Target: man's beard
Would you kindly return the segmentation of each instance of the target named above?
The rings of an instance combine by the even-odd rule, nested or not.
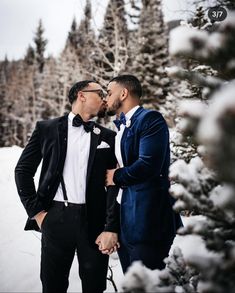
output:
[[[117,100],[116,100],[110,108],[107,108],[106,113],[108,116],[112,116],[116,114],[117,110],[121,107],[122,103],[119,99]]]
[[[104,118],[106,114],[107,107],[106,104],[103,104],[100,108],[97,114],[97,117],[100,118]]]

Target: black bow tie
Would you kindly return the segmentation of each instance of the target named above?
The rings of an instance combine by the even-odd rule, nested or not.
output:
[[[82,125],[83,125],[85,131],[87,132],[91,132],[93,128],[94,124],[94,122],[90,121],[87,122],[83,121],[82,117],[78,114],[73,118],[72,124],[74,127],[78,127]]]
[[[121,124],[126,125],[126,118],[124,113],[122,111],[119,117],[119,119],[115,119],[113,122],[116,126],[119,131],[120,129]]]

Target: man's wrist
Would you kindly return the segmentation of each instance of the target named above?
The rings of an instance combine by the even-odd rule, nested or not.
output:
[[[33,215],[32,219],[36,220],[37,217],[46,212],[47,211],[43,210],[39,212],[34,216]]]

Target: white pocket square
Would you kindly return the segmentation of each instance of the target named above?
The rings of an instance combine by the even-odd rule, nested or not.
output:
[[[103,141],[97,146],[97,149],[106,148],[110,148],[110,145]]]

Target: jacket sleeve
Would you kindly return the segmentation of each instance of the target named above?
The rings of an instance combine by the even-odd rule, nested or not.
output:
[[[140,130],[139,155],[138,159],[132,164],[126,167],[120,168],[115,171],[113,180],[116,185],[120,187],[124,187],[144,182],[145,180],[149,178],[153,175],[160,175],[163,164],[169,145],[169,134],[167,125],[164,119],[160,113],[155,111],[151,111],[145,115],[144,119],[140,124],[141,129]]]
[[[116,186],[108,186],[107,189],[107,197],[106,216],[106,222],[104,230],[105,231],[113,232],[118,233],[120,229],[120,224],[119,220],[120,216],[119,215],[120,211],[119,209],[119,205],[116,199],[117,197],[118,192],[119,188]]]
[[[21,155],[17,164],[15,168],[15,179],[17,188],[21,201],[25,208],[27,213],[30,218],[34,217],[37,213],[43,210],[43,206],[38,199],[36,192],[34,181],[34,176],[42,158],[40,144],[40,132],[39,123],[37,123],[32,135],[29,141]]]
[[[106,222],[105,226],[104,231],[114,232],[118,233],[120,224],[119,223],[119,205],[116,199],[118,194],[119,189],[120,188],[114,185],[112,186],[108,186],[107,189],[106,211]],[[116,168],[117,164],[117,161],[115,155],[115,149],[114,151],[115,145],[115,133],[113,133],[111,144],[111,150],[108,164],[107,169],[112,169]]]

